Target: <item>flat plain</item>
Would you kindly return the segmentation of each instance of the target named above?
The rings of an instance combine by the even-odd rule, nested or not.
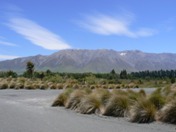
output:
[[[86,115],[75,113],[74,111],[68,110],[62,107],[51,107],[52,102],[58,95],[63,90],[12,90],[6,89],[8,90],[1,90],[0,93],[0,132],[110,132],[151,132],[176,132],[176,126],[174,125],[157,122],[152,123],[148,124],[141,124],[131,123],[122,118],[107,117],[95,115]]]

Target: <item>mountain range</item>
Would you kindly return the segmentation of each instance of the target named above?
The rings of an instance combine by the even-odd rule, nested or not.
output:
[[[0,71],[8,70],[12,70],[18,72],[22,72],[26,69],[26,64],[28,61],[32,61],[35,65],[35,69],[40,71],[50,69],[51,71],[66,72],[109,72],[113,69],[117,72],[121,71],[121,70],[125,69],[129,72],[136,71],[151,70],[149,71],[156,70],[161,70],[159,69],[167,70],[176,69],[176,54],[170,53],[146,53],[141,51],[135,50],[119,51],[102,49],[100,50],[82,50],[71,49],[67,50],[62,50],[55,53],[47,56],[39,55],[27,57],[19,58],[11,60],[0,61]]]

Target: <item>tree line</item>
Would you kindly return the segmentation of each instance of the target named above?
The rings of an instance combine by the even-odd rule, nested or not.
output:
[[[20,76],[28,78],[38,78],[43,79],[44,77],[53,76],[60,76],[63,78],[71,78],[82,81],[84,80],[84,78],[92,76],[96,78],[103,79],[111,80],[114,81],[118,81],[118,79],[159,79],[168,78],[173,79],[171,78],[176,78],[176,70],[157,70],[153,71],[145,70],[147,71],[142,71],[127,73],[127,71],[125,69],[120,72],[121,73],[116,73],[114,69],[113,69],[108,73],[71,73],[67,73],[53,72],[50,70],[49,69],[45,71],[35,71],[35,67],[34,63],[29,61],[29,62],[26,63],[26,69],[22,75],[19,75],[15,72],[11,70],[7,71],[0,71],[0,76],[1,78],[8,77],[18,77]]]

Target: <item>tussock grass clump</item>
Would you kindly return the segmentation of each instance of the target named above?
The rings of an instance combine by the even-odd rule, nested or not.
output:
[[[120,89],[120,85],[116,84],[118,85],[115,85],[115,89]]]
[[[35,83],[31,86],[35,89],[37,89],[41,86],[37,83]]]
[[[172,91],[171,92],[171,87],[167,86],[169,87],[164,87],[162,90],[162,92],[164,96],[168,96]]]
[[[46,84],[40,84],[39,88],[42,90],[44,90],[48,88],[48,85]]]
[[[88,94],[92,93],[92,90],[89,88],[87,87],[83,89],[86,94]]]
[[[9,87],[11,89],[15,88],[16,86],[15,82],[10,82]]]
[[[20,83],[24,83],[23,84],[27,81],[27,79],[23,77],[20,77],[16,80]]]
[[[94,96],[96,96],[99,101],[100,101],[101,105],[106,105],[111,95],[110,91],[106,89],[97,88],[99,89],[95,89],[93,92]]]
[[[63,87],[63,84],[58,84],[56,85],[57,89],[63,89],[64,85]]]
[[[7,83],[3,83],[1,84],[0,85],[0,89],[7,89],[8,88],[8,84]]]
[[[176,100],[174,100],[164,106],[157,114],[156,117],[157,120],[168,123],[176,124]]]
[[[36,88],[31,84],[25,84],[24,88],[25,86],[25,89],[30,90],[34,90]]]
[[[90,87],[91,89],[95,89],[97,87],[95,85],[91,85]]]
[[[65,89],[56,99],[53,103],[52,106],[64,106],[68,109],[74,110],[82,114],[101,114],[106,116],[121,117],[128,117],[129,121],[139,123],[149,123],[155,121],[155,118],[157,117],[158,120],[165,122],[174,123],[176,124],[176,101],[172,101],[172,102],[166,105],[165,105],[168,100],[168,98],[176,98],[174,93],[172,92],[168,89],[162,89],[160,88],[156,90],[151,94],[150,95],[146,95],[145,91],[140,89],[139,93],[129,89],[127,90],[123,90],[115,89],[111,90],[100,88],[91,89],[91,87],[84,87],[86,88],[78,89]],[[158,109],[159,111],[156,116],[156,112]],[[164,97],[164,95],[168,95],[168,97]]]
[[[127,91],[118,89],[114,89],[111,91],[112,95],[122,95],[127,96],[128,95]]]
[[[81,87],[77,84],[74,84],[72,88],[75,89],[79,89]]]
[[[134,90],[127,90],[127,93],[130,103],[134,103],[136,101],[140,99],[138,98],[146,97],[141,94],[141,93],[133,91]]]
[[[142,90],[139,90],[138,94],[139,92],[139,96],[140,94],[142,97],[146,97],[146,91],[145,93],[144,89],[140,89]]]
[[[100,102],[97,97],[93,94],[89,94],[85,96],[83,96],[85,97],[81,99],[80,106],[77,111],[78,112],[84,114],[92,114],[96,112],[96,110],[98,110],[100,106]]]
[[[85,96],[86,92],[82,90],[77,90],[73,91],[70,95],[70,96],[67,101],[65,106],[67,109],[76,110],[77,110],[77,109],[80,105],[81,99]]]
[[[65,89],[64,92],[59,95],[55,100],[52,105],[53,107],[58,106],[66,106],[66,103],[70,95],[73,91],[73,89],[69,88],[67,89]]]
[[[151,94],[161,94],[162,92],[162,88],[158,88]]]
[[[136,101],[134,105],[132,105],[129,111],[129,116],[128,114],[129,120],[129,121],[133,122],[142,123],[146,123],[153,122],[155,119],[156,108],[155,107],[150,101],[144,98],[143,99],[141,98],[140,100]]]
[[[50,84],[49,89],[57,89],[57,85],[55,84]]]
[[[128,111],[129,105],[129,101],[127,97],[128,96],[120,95],[113,95],[109,100],[106,106],[105,107],[105,108],[102,114],[108,116],[123,117],[124,117],[126,112]]]
[[[15,87],[15,89],[23,89],[24,88],[24,84],[22,83],[17,83]]]
[[[155,92],[149,96],[149,101],[154,104],[154,105],[157,109],[158,110],[162,108],[166,102],[166,96],[165,98],[162,94],[161,96],[161,93],[157,93],[157,91],[155,94]]]

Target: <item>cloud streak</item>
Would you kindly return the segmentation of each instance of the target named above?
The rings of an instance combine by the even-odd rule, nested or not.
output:
[[[33,21],[30,20],[25,18],[19,17],[15,17],[17,18],[11,18],[9,19],[9,23],[7,25],[13,30],[19,34],[23,36],[28,40],[34,44],[41,47],[45,49],[52,50],[58,50],[71,48],[71,46],[64,41],[61,37],[53,33],[47,29],[41,26]]]
[[[93,16],[87,16],[83,21],[79,22],[79,25],[84,28],[94,33],[104,35],[111,35],[126,36],[132,38],[146,37],[154,35],[158,32],[157,31],[153,29],[149,28],[140,28],[136,30],[129,29],[132,23],[132,21],[131,16],[126,15],[123,19],[123,17],[115,17],[99,14],[97,14]]]
[[[0,45],[13,46],[18,46],[16,44],[4,41],[0,40]]]
[[[0,60],[7,60],[12,59],[19,58],[19,56],[15,56],[5,55],[1,55],[0,53]]]

